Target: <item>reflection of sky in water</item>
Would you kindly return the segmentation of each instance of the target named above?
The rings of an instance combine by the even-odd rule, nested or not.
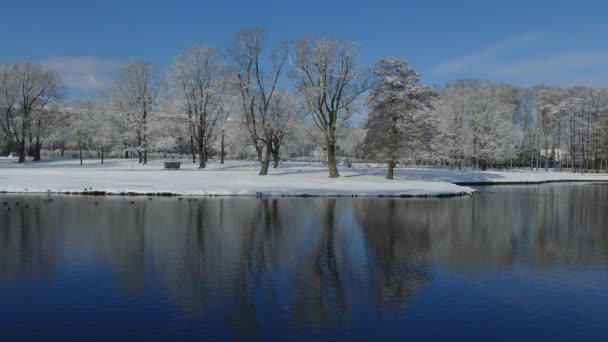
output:
[[[49,203],[44,196],[3,195],[3,201],[28,203],[30,207],[0,213],[0,337],[12,338],[40,336],[67,337],[167,337],[268,338],[340,336],[346,338],[437,337],[488,338],[500,336],[512,338],[535,337],[606,339],[604,316],[608,301],[606,264],[608,260],[608,187],[563,184],[534,187],[489,187],[473,198],[433,199],[241,199],[235,198],[193,199],[102,197],[98,198],[57,196]]]

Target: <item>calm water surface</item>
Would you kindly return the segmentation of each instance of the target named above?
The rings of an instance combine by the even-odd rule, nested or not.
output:
[[[0,202],[8,202],[10,211],[0,205],[0,340],[106,340],[261,339],[290,340],[418,339],[529,340],[608,340],[608,185],[562,184],[530,187],[487,187],[474,198],[434,199],[296,199],[210,198],[204,199],[92,197],[1,195]]]

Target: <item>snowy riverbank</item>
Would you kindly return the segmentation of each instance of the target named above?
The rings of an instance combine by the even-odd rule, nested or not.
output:
[[[130,160],[107,160],[103,166],[96,160],[88,160],[81,166],[77,160],[54,160],[20,165],[14,160],[1,159],[0,164],[0,192],[61,193],[103,192],[109,194],[151,194],[168,193],[181,195],[256,196],[374,196],[452,196],[472,194],[475,190],[461,184],[467,182],[474,183],[527,182],[599,180],[608,181],[608,175],[586,175],[551,172],[463,172],[438,169],[401,168],[396,170],[396,179],[392,181],[384,179],[385,169],[356,164],[355,170],[341,167],[341,177],[337,179],[328,179],[326,167],[320,164],[289,162],[283,163],[279,169],[271,169],[269,176],[257,176],[258,163],[250,161],[229,161],[223,165],[211,161],[208,169],[201,171],[187,161],[182,161],[182,171],[164,171],[162,161],[154,160],[144,167]]]

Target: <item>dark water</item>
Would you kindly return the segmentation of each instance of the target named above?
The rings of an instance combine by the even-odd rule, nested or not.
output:
[[[0,211],[0,341],[31,340],[95,340],[272,339],[277,340],[372,339],[565,340],[608,340],[608,186],[564,184],[528,187],[489,187],[473,198],[409,200],[405,199],[202,199],[196,200],[52,196],[52,203],[44,196],[0,196],[13,209]]]

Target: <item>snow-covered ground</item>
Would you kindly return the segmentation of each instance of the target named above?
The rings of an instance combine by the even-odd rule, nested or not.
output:
[[[475,192],[473,188],[452,184],[465,182],[537,182],[563,180],[608,180],[608,175],[583,175],[564,172],[497,172],[493,171],[479,172],[462,172],[439,169],[402,168],[396,169],[396,179],[392,181],[384,179],[385,169],[359,164],[353,169],[341,167],[341,178],[328,179],[326,166],[316,163],[285,162],[277,169],[271,169],[268,176],[257,176],[259,164],[253,161],[229,161],[224,165],[211,161],[207,170],[199,170],[190,162],[182,159],[182,169],[178,171],[165,171],[161,160],[154,160],[144,167],[135,161],[112,159],[101,165],[98,160],[85,160],[85,165],[79,165],[79,160],[52,160],[20,165],[14,160],[0,158],[0,192],[78,192],[97,191],[116,194],[125,193],[170,193],[184,195],[227,195],[320,196],[429,196],[469,194]]]

